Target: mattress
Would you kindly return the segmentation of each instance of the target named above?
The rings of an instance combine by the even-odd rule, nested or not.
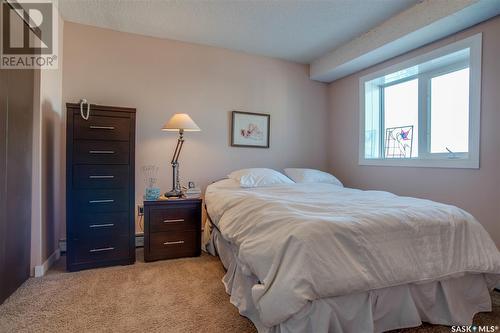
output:
[[[480,224],[468,213],[456,207],[420,199],[400,197],[386,192],[353,190],[326,184],[298,184],[249,189],[241,189],[235,181],[225,180],[208,187],[206,194],[207,210],[218,230],[215,234],[230,247],[233,260],[221,260],[234,263],[228,266],[228,274],[233,274],[238,279],[237,288],[244,297],[238,297],[238,308],[254,308],[246,314],[261,328],[286,330],[282,325],[306,312],[308,318],[317,311],[303,310],[308,307],[325,309],[335,307],[332,302],[342,297],[363,299],[371,308],[363,307],[364,311],[372,312],[374,331],[386,330],[384,324],[377,324],[375,306],[379,306],[384,298],[392,299],[386,306],[402,303],[410,307],[404,313],[414,313],[408,317],[387,308],[380,308],[390,314],[396,313],[401,327],[418,325],[422,320],[434,323],[463,323],[471,320],[474,311],[484,311],[489,300],[488,288],[496,284],[500,271],[500,257],[495,245]],[[424,304],[426,308],[430,303],[424,303],[424,290],[433,295],[434,302],[456,296],[455,288],[464,288],[463,283],[469,283],[468,290],[473,290],[484,297],[479,300],[470,300],[466,294],[457,298],[469,302],[462,312],[454,308],[451,316],[431,317],[440,311],[425,312],[416,305]],[[232,296],[236,292],[227,279],[226,287]],[[352,324],[359,325],[360,321],[356,320]],[[444,308],[450,309],[450,301]],[[326,302],[329,306],[318,306]]]
[[[318,299],[307,303],[301,310],[285,321],[271,327],[264,325],[253,302],[251,291],[253,286],[259,282],[255,276],[245,274],[238,264],[236,256],[237,250],[228,241],[224,240],[218,230],[207,224],[204,233],[205,251],[219,258],[227,271],[222,280],[226,291],[230,296],[230,302],[238,308],[240,314],[250,319],[256,327],[259,333],[301,333],[306,332],[325,333],[329,332],[342,333],[384,332],[391,330],[419,326],[424,322],[445,325],[471,325],[474,314],[491,311],[491,301],[489,290],[493,286],[483,274],[467,274],[463,276],[419,284],[408,284],[350,295]]]

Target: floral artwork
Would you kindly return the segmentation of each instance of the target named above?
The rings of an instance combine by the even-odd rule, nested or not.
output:
[[[232,113],[232,126],[231,145],[238,147],[252,147],[269,148],[269,137],[270,115],[266,114],[251,113],[234,111]]]
[[[262,140],[264,133],[259,129],[258,125],[251,123],[250,123],[247,128],[241,129],[240,131],[240,135],[245,138],[249,138],[250,139],[259,141]]]

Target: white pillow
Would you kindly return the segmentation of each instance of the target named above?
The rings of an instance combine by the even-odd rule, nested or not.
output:
[[[297,183],[327,183],[337,185],[343,187],[343,185],[337,178],[330,174],[319,170],[314,169],[300,168],[286,168],[284,170],[286,175],[290,178]]]
[[[246,188],[267,186],[283,184],[293,184],[294,182],[290,179],[281,173],[271,169],[265,168],[250,168],[248,169],[243,169],[235,171],[229,174],[227,178],[233,179],[239,182],[240,186]]]

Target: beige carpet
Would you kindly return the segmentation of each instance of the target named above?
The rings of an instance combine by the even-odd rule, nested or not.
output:
[[[133,332],[255,332],[255,328],[250,321],[239,315],[235,307],[230,304],[221,281],[224,271],[218,259],[207,255],[196,258],[172,260],[149,263],[138,261],[135,265],[83,271],[75,273],[65,273],[63,264],[59,264],[44,278],[30,279],[0,307],[0,332]],[[476,315],[475,324],[500,325],[500,297],[494,292],[494,312]],[[405,333],[414,332],[450,332],[450,327],[425,325],[419,328],[400,331]]]

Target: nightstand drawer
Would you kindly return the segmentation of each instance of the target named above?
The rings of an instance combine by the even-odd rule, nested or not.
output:
[[[155,207],[150,209],[150,231],[153,232],[183,230],[196,230],[201,228],[201,217],[196,205],[184,205],[181,207]]]
[[[174,231],[172,232],[163,232],[151,233],[150,238],[150,252],[152,253],[151,260],[160,259],[178,258],[181,257],[195,256],[199,255],[197,243],[197,231]]]
[[[88,120],[85,120],[78,115],[74,116],[74,138],[77,139],[104,140],[109,140],[128,141],[130,136],[130,118],[99,116],[91,115]]]
[[[113,141],[97,141],[77,140],[74,144],[74,164],[129,164],[129,142]]]

